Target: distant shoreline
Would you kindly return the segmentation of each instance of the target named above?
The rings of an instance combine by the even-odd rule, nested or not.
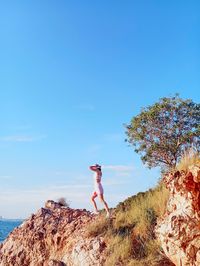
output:
[[[15,222],[19,221],[23,221],[26,219],[18,218],[6,218],[0,217],[0,221],[17,221]]]

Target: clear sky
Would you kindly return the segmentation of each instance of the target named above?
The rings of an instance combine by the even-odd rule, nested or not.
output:
[[[90,164],[99,163],[103,165],[103,183],[107,202],[112,207],[129,196],[154,186],[159,178],[159,169],[148,170],[141,162],[139,157],[125,141],[125,131],[124,124],[129,123],[131,117],[138,114],[141,108],[156,102],[161,97],[174,95],[177,91],[182,98],[189,98],[198,103],[200,99],[200,1],[155,1],[151,0],[109,1],[54,1],[50,0],[10,1],[0,1],[0,176],[0,215],[10,218],[27,217],[41,207],[47,199],[57,199],[65,196],[72,207],[91,209],[90,196],[93,189],[92,173],[87,169]]]

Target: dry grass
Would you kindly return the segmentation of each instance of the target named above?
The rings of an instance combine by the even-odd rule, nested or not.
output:
[[[149,232],[149,227],[155,224],[157,218],[163,215],[165,211],[166,205],[169,195],[168,190],[161,184],[153,190],[150,190],[145,193],[139,193],[136,198],[135,196],[125,212],[118,211],[116,215],[116,219],[114,223],[114,228],[117,229],[122,228],[126,226],[131,227],[133,224],[135,234],[139,234],[143,236],[147,236]]]
[[[105,214],[102,214],[98,215],[97,219],[87,227],[87,235],[88,237],[105,236],[103,235],[108,234],[112,227],[111,220],[107,219],[105,216]]]
[[[124,265],[125,261],[127,261],[127,258],[131,257],[132,245],[130,237],[128,237],[128,236],[124,238],[120,236],[116,236],[109,240],[109,253],[107,259],[105,263],[105,266],[118,265]]]
[[[136,265],[138,266],[147,265],[151,266],[159,265],[158,261],[162,260],[162,256],[160,253],[160,247],[154,236],[154,228],[157,218],[161,216],[165,211],[167,201],[169,195],[167,190],[161,182],[157,187],[144,193],[141,193],[128,199],[116,207],[114,218],[107,220],[103,214],[98,217],[96,221],[87,228],[88,232],[88,236],[94,236],[103,235],[107,243],[107,250],[108,254],[105,266],[119,266],[123,265],[132,266]]]
[[[189,148],[191,149],[186,150],[183,155],[179,163],[177,164],[176,169],[180,171],[188,172],[190,166],[196,166],[194,165],[200,166],[200,153],[193,148]]]

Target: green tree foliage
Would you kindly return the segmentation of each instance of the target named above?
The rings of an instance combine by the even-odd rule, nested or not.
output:
[[[192,145],[199,149],[200,139],[200,104],[195,104],[191,99],[183,100],[177,94],[173,97],[169,97],[161,98],[160,101],[152,105],[142,109],[140,114],[132,118],[130,125],[126,125],[127,141],[134,146],[135,151],[140,154],[143,162],[150,168],[158,166],[165,167],[175,167],[183,151]]]

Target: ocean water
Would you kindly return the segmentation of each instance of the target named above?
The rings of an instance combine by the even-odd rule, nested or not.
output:
[[[12,230],[16,227],[20,225],[23,221],[24,220],[11,220],[3,219],[1,220],[0,221],[0,242],[4,241],[5,239]]]

